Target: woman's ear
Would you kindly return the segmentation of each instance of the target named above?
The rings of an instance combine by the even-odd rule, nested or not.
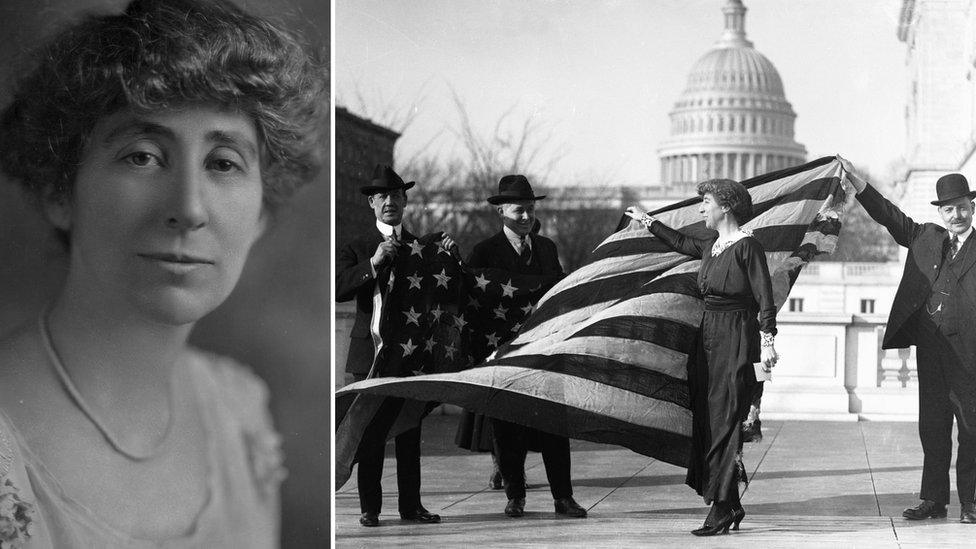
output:
[[[270,227],[272,220],[274,214],[270,211],[266,205],[264,205],[261,210],[257,224],[257,229],[254,240],[252,241],[252,245],[264,235]]]
[[[51,186],[45,194],[43,198],[43,211],[48,221],[58,229],[65,232],[70,232],[72,217],[72,207],[70,199],[65,192],[59,192]]]

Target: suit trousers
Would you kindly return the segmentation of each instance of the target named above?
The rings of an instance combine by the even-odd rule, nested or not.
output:
[[[509,499],[525,498],[525,460],[530,442],[541,445],[541,451],[551,492],[554,499],[569,497],[573,495],[570,470],[571,466],[570,450],[568,438],[539,431],[535,429],[492,418],[492,425],[496,456],[498,457],[499,469],[504,481],[506,494]]]
[[[382,503],[382,489],[381,482],[386,442],[386,435],[396,418],[403,404],[403,399],[387,398],[380,407],[375,416],[364,432],[357,455],[358,465],[357,477],[361,511],[380,514]],[[400,513],[411,513],[421,506],[420,495],[421,478],[420,455],[421,427],[419,426],[394,437],[398,492],[398,509]],[[357,382],[365,378],[364,374],[353,374]]]
[[[958,498],[961,503],[973,502],[976,497],[976,380],[972,371],[966,368],[939,326],[925,318],[920,323],[920,333],[917,355],[919,386],[919,431],[924,457],[920,499],[927,499],[946,505],[949,501],[949,470],[951,461],[953,418],[955,417],[958,429],[958,443],[956,469]]]

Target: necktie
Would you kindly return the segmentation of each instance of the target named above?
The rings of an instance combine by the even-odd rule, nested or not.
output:
[[[530,264],[531,258],[531,249],[526,237],[521,235],[520,240],[520,252],[519,256],[522,263],[526,265]]]
[[[950,241],[950,250],[951,258],[954,259],[957,254],[959,250],[959,241],[957,235],[953,235]]]

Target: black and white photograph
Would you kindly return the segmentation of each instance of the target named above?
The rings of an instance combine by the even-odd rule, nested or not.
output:
[[[583,0],[335,0],[332,19],[333,183],[333,540],[335,547],[892,547],[970,546],[976,529],[976,245],[972,243],[976,164],[976,6],[969,0]]]
[[[0,407],[0,544],[4,549],[178,547],[214,548],[327,547],[331,533],[330,470],[330,255],[324,243],[330,236],[330,6],[310,0],[53,0],[40,2],[0,1]]]

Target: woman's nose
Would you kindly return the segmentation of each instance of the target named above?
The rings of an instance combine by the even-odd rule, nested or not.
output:
[[[184,231],[198,229],[206,225],[208,218],[205,193],[205,175],[202,170],[191,168],[183,168],[174,174],[174,178],[171,185],[170,197],[166,220],[166,224],[168,228]]]

